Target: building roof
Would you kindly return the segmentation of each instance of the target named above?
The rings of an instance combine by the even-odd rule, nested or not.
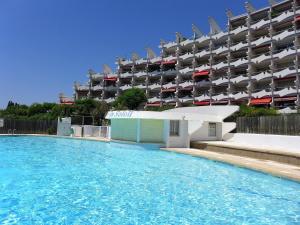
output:
[[[226,118],[231,115],[235,112],[239,110],[239,106],[204,106],[200,107],[185,107],[168,110],[162,112],[146,111],[111,111],[106,114],[106,119],[147,119],[168,120],[190,120],[201,121],[222,122]]]

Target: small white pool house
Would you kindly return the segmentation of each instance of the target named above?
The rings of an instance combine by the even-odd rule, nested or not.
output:
[[[152,143],[159,144],[163,147],[169,147],[188,148],[191,141],[214,141],[223,139],[224,135],[235,129],[236,123],[224,122],[224,120],[235,112],[239,110],[239,106],[202,106],[200,107],[189,107],[177,108],[161,112],[145,111],[109,111],[105,118],[111,120],[111,140],[117,140],[141,143]]]

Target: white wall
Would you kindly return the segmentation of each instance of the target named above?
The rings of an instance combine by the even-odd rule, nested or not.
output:
[[[209,122],[207,121],[189,121],[189,128],[190,140],[193,141],[211,141],[222,140],[222,123],[216,123],[217,125],[217,136],[215,137],[210,137],[209,134]]]
[[[300,153],[300,136],[275,135],[255,134],[251,134],[237,133],[231,134],[232,133],[225,135],[224,140],[230,143],[244,144],[245,145],[251,147],[266,148],[275,149],[273,150],[279,149],[291,151],[295,151]]]
[[[188,121],[184,120],[180,120],[179,136],[170,136],[169,133],[170,124],[170,120],[165,120],[164,123],[164,139],[166,146],[164,147],[175,148],[189,148],[190,146],[190,141],[188,129]]]
[[[60,136],[70,136],[71,132],[71,118],[61,118],[63,119],[58,118],[57,129],[57,135]]]

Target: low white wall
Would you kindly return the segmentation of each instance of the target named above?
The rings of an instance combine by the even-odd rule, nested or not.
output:
[[[284,150],[295,151],[300,152],[300,136],[275,135],[259,134],[254,134],[234,133],[229,133],[224,136],[224,140],[228,142],[244,144],[248,146],[262,148],[282,149]]]
[[[189,128],[190,140],[193,141],[213,141],[222,140],[222,123],[216,123],[217,127],[217,135],[218,136],[214,137],[209,136],[209,122],[207,121],[189,121]]]
[[[188,121],[181,120],[180,122],[179,135],[180,136],[170,136],[169,134],[170,130],[169,129],[170,125],[170,121],[169,120],[165,120],[164,123],[164,137],[165,147],[174,148],[189,148],[190,146],[190,141],[188,129]]]
[[[71,118],[61,118],[63,119],[58,118],[57,127],[57,135],[60,136],[70,136],[71,132]]]

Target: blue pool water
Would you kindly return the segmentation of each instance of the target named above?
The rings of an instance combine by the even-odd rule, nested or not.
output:
[[[300,184],[260,173],[194,157],[161,151],[154,146],[144,146],[53,138],[39,137],[0,137],[0,224],[156,224],[210,224],[214,225],[223,224],[264,224],[269,225],[300,224]]]

